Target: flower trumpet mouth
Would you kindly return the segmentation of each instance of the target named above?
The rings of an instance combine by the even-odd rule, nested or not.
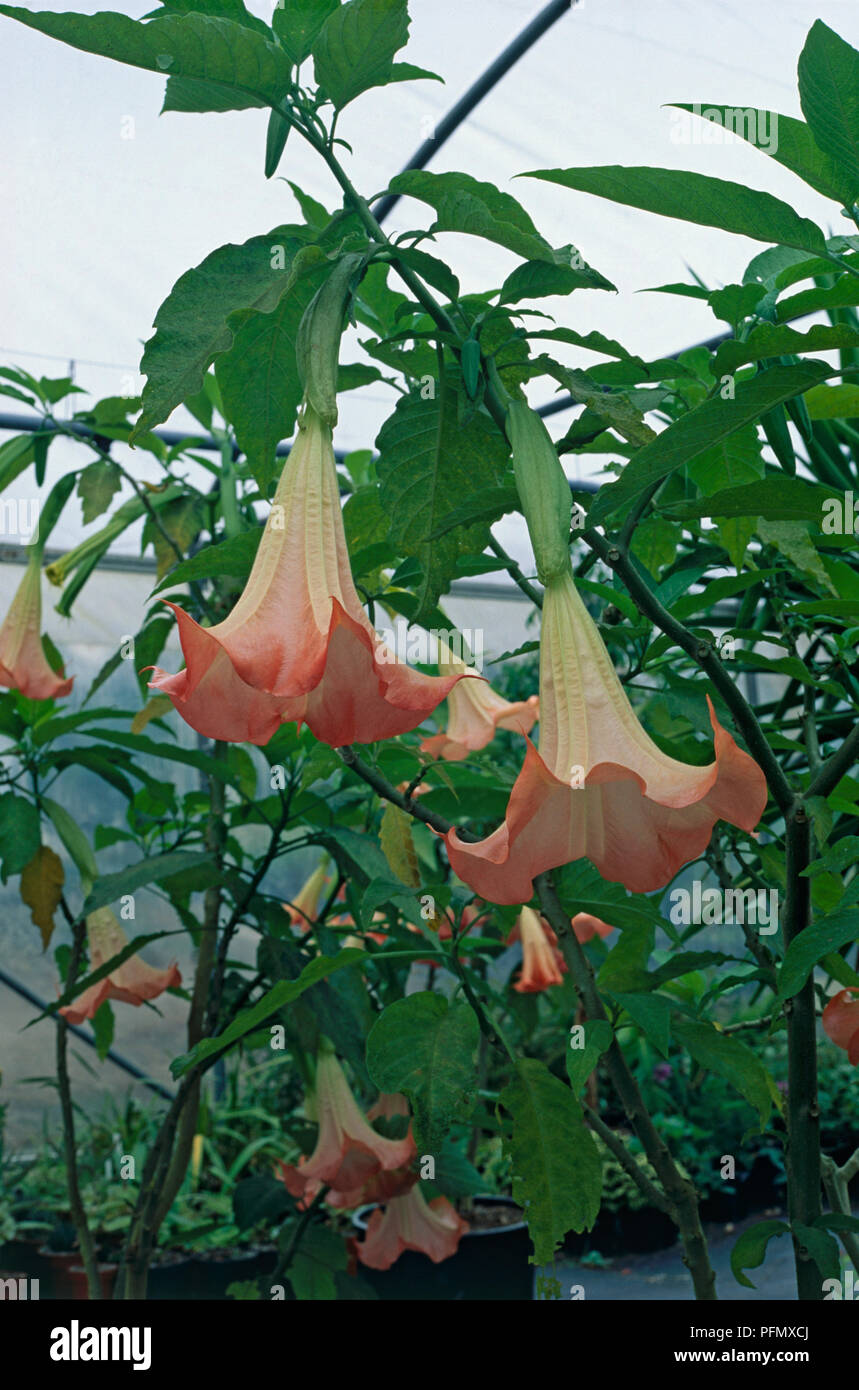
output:
[[[316,737],[334,747],[354,742],[365,743],[395,736],[419,725],[464,675],[428,677],[391,658],[366,615],[353,583],[342,518],[330,426],[307,406],[300,421],[299,433],[285,467],[247,585],[229,617],[206,629],[173,605],[187,668],[175,676],[156,667],[150,685],[168,695],[186,722],[205,736],[225,741],[268,742],[282,722],[306,723]]]
[[[504,824],[483,842],[465,844],[453,829],[446,837],[451,865],[460,878],[485,899],[502,904],[527,903],[533,895],[533,879],[542,872],[581,858],[588,858],[605,878],[642,893],[664,887],[684,864],[703,854],[718,818],[752,832],[767,803],[767,786],[762,770],[719,723],[710,697],[706,696],[714,738],[715,761],[705,766],[690,766],[667,756],[649,737],[635,715],[597,629],[578,595],[570,573],[550,582],[545,590],[540,665],[541,738],[539,752],[528,739],[524,764],[511,793]]]

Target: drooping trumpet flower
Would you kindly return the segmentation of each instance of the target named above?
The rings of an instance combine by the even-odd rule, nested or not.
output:
[[[538,696],[531,696],[526,701],[509,702],[492,689],[488,682],[482,679],[461,680],[448,695],[447,730],[422,740],[421,751],[434,758],[459,761],[490,743],[499,727],[528,735],[539,716]],[[455,657],[444,644],[440,643],[439,672],[444,675],[463,674],[469,669],[463,661]]]
[[[308,403],[301,414],[297,437],[285,466],[247,585],[229,617],[212,628],[204,628],[173,604],[187,669],[173,676],[156,667],[149,685],[167,695],[186,722],[201,734],[218,740],[265,744],[285,720],[307,725],[318,739],[333,746],[382,740],[416,728],[446,696],[462,676],[428,677],[400,663],[380,639],[363,610],[353,582],[342,519],[330,424]]]
[[[166,970],[159,970],[145,963],[137,954],[133,954],[108,975],[85,990],[70,1004],[58,1010],[71,1024],[80,1024],[86,1019],[92,1019],[104,1000],[113,1000],[138,1006],[161,995],[166,989],[181,986],[181,975],[175,961]],[[91,913],[86,917],[91,971],[96,971],[130,944],[113,911],[105,906]]]
[[[523,963],[518,982],[512,987],[518,993],[534,993],[541,992],[550,986],[560,984],[567,968],[559,949],[556,934],[548,923],[529,907],[523,906],[516,923],[507,940],[508,945],[521,940]]]
[[[19,690],[22,695],[35,699],[59,698],[68,695],[72,688],[74,678],[65,678],[52,670],[45,656],[41,636],[41,551],[35,551],[30,558],[22,580],[0,631],[0,685]]]
[[[406,1249],[425,1253],[436,1264],[455,1254],[462,1236],[469,1228],[469,1223],[459,1216],[446,1197],[437,1197],[428,1204],[417,1185],[404,1196],[393,1198],[386,1203],[384,1211],[378,1208],[370,1215],[365,1238],[357,1247],[358,1259],[367,1267],[379,1270],[389,1269]]]
[[[823,1011],[822,1020],[823,1029],[829,1039],[837,1046],[845,1050],[851,1063],[859,1066],[859,987],[848,987],[835,994],[829,1001]]]
[[[447,836],[449,858],[457,875],[485,899],[506,905],[530,900],[535,875],[585,856],[607,880],[621,882],[631,891],[646,892],[665,886],[682,865],[699,857],[708,844],[715,822],[720,818],[751,832],[767,804],[767,788],[762,770],[719,723],[707,696],[715,747],[715,761],[705,766],[688,766],[664,754],[643,730],[621,685],[599,633],[576,590],[570,569],[551,575],[545,589],[540,661],[541,751],[528,742],[524,764],[511,794],[504,824],[482,842],[466,844],[453,829]]]
[[[283,905],[293,927],[301,932],[306,931],[309,924],[316,921],[323,893],[328,883],[328,874],[326,862],[324,860],[304,883],[292,901]]]
[[[319,1128],[316,1146],[311,1157],[301,1159],[297,1165],[281,1165],[281,1176],[289,1192],[294,1196],[306,1199],[316,1192],[320,1184],[325,1184],[338,1194],[357,1194],[357,1201],[371,1179],[404,1168],[414,1158],[416,1147],[410,1129],[405,1138],[398,1140],[387,1139],[376,1131],[360,1109],[341,1066],[330,1047],[323,1045],[318,1056],[314,1102]]]
[[[578,941],[583,944],[589,941],[595,936],[605,939],[616,928],[589,913],[580,912],[571,919],[571,925]]]

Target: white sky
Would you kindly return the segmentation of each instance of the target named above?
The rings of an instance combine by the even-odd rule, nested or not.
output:
[[[580,291],[567,301],[541,301],[539,306],[582,332],[597,328],[646,358],[674,351],[720,331],[708,310],[692,300],[635,293],[647,286],[688,279],[687,261],[713,286],[738,280],[759,243],[673,221],[512,175],[535,168],[611,163],[687,168],[765,188],[833,231],[841,230],[838,210],[765,156],[738,141],[720,146],[678,139],[677,117],[661,105],[682,100],[766,107],[799,116],[795,66],[807,30],[818,16],[859,47],[859,8],[854,0],[649,0],[584,0],[544,36],[440,151],[432,170],[463,169],[516,195],[552,244],[575,243],[585,258],[618,286],[619,295]],[[222,243],[244,240],[298,214],[286,183],[262,178],[266,113],[158,116],[164,84],[162,78],[72,49],[1,18],[3,79],[0,258],[3,288],[0,318],[0,362],[60,376],[74,358],[77,380],[97,395],[137,389],[136,367],[156,309],[180,274]],[[412,39],[403,57],[445,75],[446,86],[430,82],[402,84],[360,97],[343,115],[338,132],[356,148],[347,166],[363,193],[380,192],[440,117],[506,44],[541,8],[540,0],[412,0]],[[438,246],[449,255],[466,291],[497,285],[517,262],[502,249],[474,238],[443,235]],[[345,448],[368,446],[394,399],[387,387],[344,396],[337,442]],[[292,137],[279,171],[331,205],[335,190],[313,153]],[[389,230],[420,225],[429,214],[423,205],[401,203],[389,219]],[[519,555],[529,554],[520,523],[509,520],[500,535]],[[71,507],[51,543],[68,544],[79,530]],[[148,456],[132,455],[136,472],[150,476]],[[114,7],[138,16],[152,7],[143,2]],[[17,403],[0,399],[0,410],[19,410]],[[105,7],[76,0],[81,11]],[[136,549],[131,533],[120,548]],[[57,450],[55,468],[70,456]],[[250,6],[265,15],[264,0]]]

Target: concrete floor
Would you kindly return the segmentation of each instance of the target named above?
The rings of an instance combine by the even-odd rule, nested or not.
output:
[[[575,1259],[559,1258],[554,1273],[561,1283],[563,1299],[570,1298],[571,1286],[582,1285],[586,1300],[629,1301],[693,1301],[693,1290],[688,1272],[682,1262],[682,1248],[679,1243],[671,1248],[653,1253],[611,1257],[603,1268],[584,1264]],[[720,1299],[744,1301],[796,1301],[796,1289],[792,1247],[788,1236],[771,1239],[763,1266],[747,1271],[747,1276],[757,1288],[751,1289],[738,1284],[730,1269],[730,1253],[739,1235],[750,1226],[765,1218],[785,1219],[782,1211],[773,1209],[731,1225],[709,1224],[705,1228]]]

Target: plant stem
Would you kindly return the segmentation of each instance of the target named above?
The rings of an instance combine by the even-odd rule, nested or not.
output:
[[[642,1095],[621,1048],[615,1039],[605,1055],[609,1075],[630,1122],[663,1187],[671,1218],[677,1226],[684,1249],[684,1262],[690,1271],[697,1301],[714,1301],[717,1297],[714,1275],[701,1222],[694,1185],[679,1170],[647,1111]],[[591,967],[571,928],[569,916],[562,907],[550,876],[543,873],[535,880],[543,914],[557,935],[560,947],[589,1020],[608,1020]]]
[[[74,1113],[67,1057],[68,1024],[60,1014],[57,1018],[56,1051],[56,1064],[62,1119],[67,1183],[70,1211],[77,1233],[83,1265],[86,1272],[89,1299],[97,1301],[103,1297],[94,1240],[81,1194],[77,1157]],[[67,976],[69,987],[74,983],[78,975],[86,931],[85,921],[81,920],[73,925],[73,941]]]
[[[810,1227],[821,1214],[821,1159],[817,1089],[816,1010],[813,979],[810,975],[802,990],[785,1004],[788,1036],[788,1134],[786,1154],[788,1201],[791,1221]],[[808,924],[810,910],[810,879],[800,876],[811,860],[811,821],[803,804],[799,801],[786,818],[786,860],[787,886],[783,925],[786,951]],[[798,1237],[793,1235],[799,1300],[823,1300],[823,1291],[819,1269]]]

